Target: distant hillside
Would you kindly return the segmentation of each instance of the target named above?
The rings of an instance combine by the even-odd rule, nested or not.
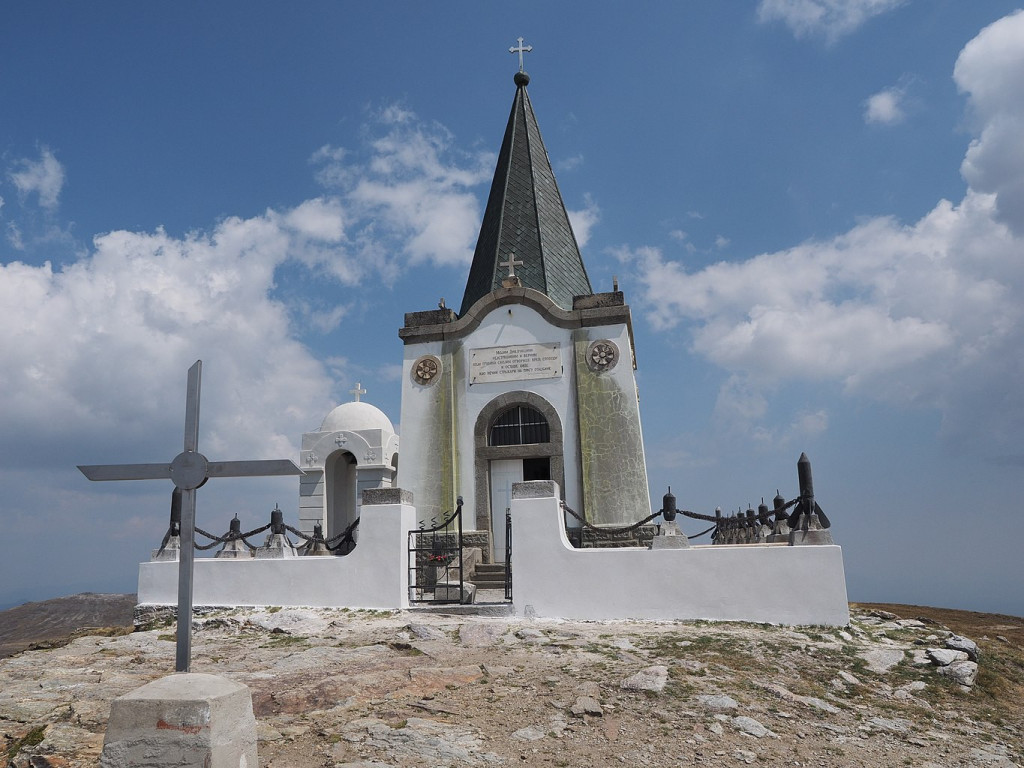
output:
[[[0,658],[5,658],[33,646],[44,647],[56,644],[82,630],[111,627],[131,628],[134,608],[138,597],[134,594],[109,594],[82,593],[38,602],[31,602],[0,612]]]

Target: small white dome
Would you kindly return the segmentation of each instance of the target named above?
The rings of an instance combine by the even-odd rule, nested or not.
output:
[[[355,432],[363,430],[382,430],[390,434],[394,434],[394,427],[388,417],[379,409],[369,403],[358,401],[351,401],[338,406],[331,411],[324,420],[320,428],[320,432],[350,431]]]

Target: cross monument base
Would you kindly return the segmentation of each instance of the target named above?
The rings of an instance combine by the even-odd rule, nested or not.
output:
[[[214,675],[198,673],[177,673],[153,681],[113,701],[100,762],[101,768],[132,768],[142,766],[152,768],[258,768],[256,726],[249,689],[242,684]]]

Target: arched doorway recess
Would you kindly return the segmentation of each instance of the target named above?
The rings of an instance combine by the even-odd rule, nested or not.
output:
[[[545,400],[532,392],[518,391],[499,396],[486,405],[478,415],[475,428],[476,529],[490,532],[493,559],[500,560],[504,557],[505,511],[509,504],[512,483],[527,480],[552,479],[564,488],[564,455],[562,425],[555,409]]]

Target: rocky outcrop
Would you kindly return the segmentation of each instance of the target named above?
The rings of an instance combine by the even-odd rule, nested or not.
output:
[[[1013,766],[1022,764],[1024,660],[1017,638],[1024,638],[1024,624],[996,623],[990,633],[950,629],[919,616],[855,614],[850,626],[841,629],[768,627],[738,624],[541,622],[509,618],[298,609],[206,611],[195,619],[193,671],[211,671],[246,684],[252,691],[262,767],[271,768],[545,765],[823,765]],[[96,765],[112,698],[169,672],[174,666],[173,627],[162,626],[119,637],[82,636],[54,650],[26,652],[0,662],[0,749],[15,768],[75,768]]]

